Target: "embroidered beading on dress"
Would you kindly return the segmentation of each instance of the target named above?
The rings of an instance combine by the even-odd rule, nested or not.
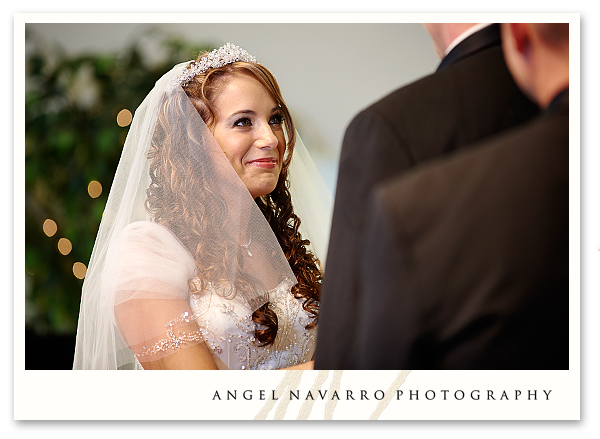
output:
[[[294,298],[290,292],[293,282],[286,280],[268,294],[271,305],[278,318],[278,331],[274,343],[268,346],[258,346],[255,337],[256,324],[252,319],[252,312],[244,302],[236,300],[225,300],[210,288],[204,292],[190,295],[190,306],[194,313],[193,316],[208,347],[212,350],[213,354],[231,369],[253,370],[268,369],[278,369],[295,365],[310,361],[315,345],[316,330],[307,330],[306,326],[312,317],[302,308],[302,300]]]
[[[187,342],[203,340],[203,335],[198,331],[187,332],[183,331],[175,331],[174,327],[179,323],[189,323],[192,317],[190,316],[188,312],[184,312],[182,315],[170,321],[165,325],[166,329],[167,338],[159,340],[151,348],[142,347],[136,354],[137,358],[155,354],[161,351],[166,351],[170,349],[177,349]]]

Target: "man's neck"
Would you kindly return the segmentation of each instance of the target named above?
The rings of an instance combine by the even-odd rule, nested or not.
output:
[[[454,38],[446,48],[444,52],[444,56],[447,56],[450,51],[467,38],[477,32],[486,27],[492,23],[480,23],[472,26],[458,35],[456,38]]]
[[[537,56],[538,62],[536,66],[536,73],[535,84],[537,84],[535,91],[536,100],[541,108],[546,108],[556,96],[569,87],[569,72],[568,53],[564,54],[558,53],[546,53]]]

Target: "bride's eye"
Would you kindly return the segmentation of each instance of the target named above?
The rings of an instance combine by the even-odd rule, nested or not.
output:
[[[252,124],[249,118],[245,117],[238,119],[234,122],[233,126],[236,127],[248,127],[252,126]]]
[[[283,123],[284,119],[283,115],[278,113],[271,117],[269,123],[272,125],[280,125]]]

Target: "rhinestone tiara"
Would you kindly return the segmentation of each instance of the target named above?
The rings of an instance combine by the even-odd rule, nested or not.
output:
[[[198,61],[193,61],[185,68],[177,79],[171,83],[171,89],[177,86],[184,86],[192,80],[195,76],[204,72],[212,68],[218,68],[234,62],[240,61],[256,63],[256,58],[243,49],[229,42],[221,47],[210,52],[204,56]]]

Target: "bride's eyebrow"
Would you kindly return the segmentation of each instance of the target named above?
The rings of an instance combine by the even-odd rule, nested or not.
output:
[[[229,120],[238,116],[243,115],[256,115],[257,113],[253,110],[240,110],[231,114],[227,119]],[[280,106],[276,106],[271,109],[271,114],[281,111],[281,107]]]
[[[241,110],[233,113],[227,118],[230,119],[231,119],[241,115],[256,115],[256,112],[252,110]]]

